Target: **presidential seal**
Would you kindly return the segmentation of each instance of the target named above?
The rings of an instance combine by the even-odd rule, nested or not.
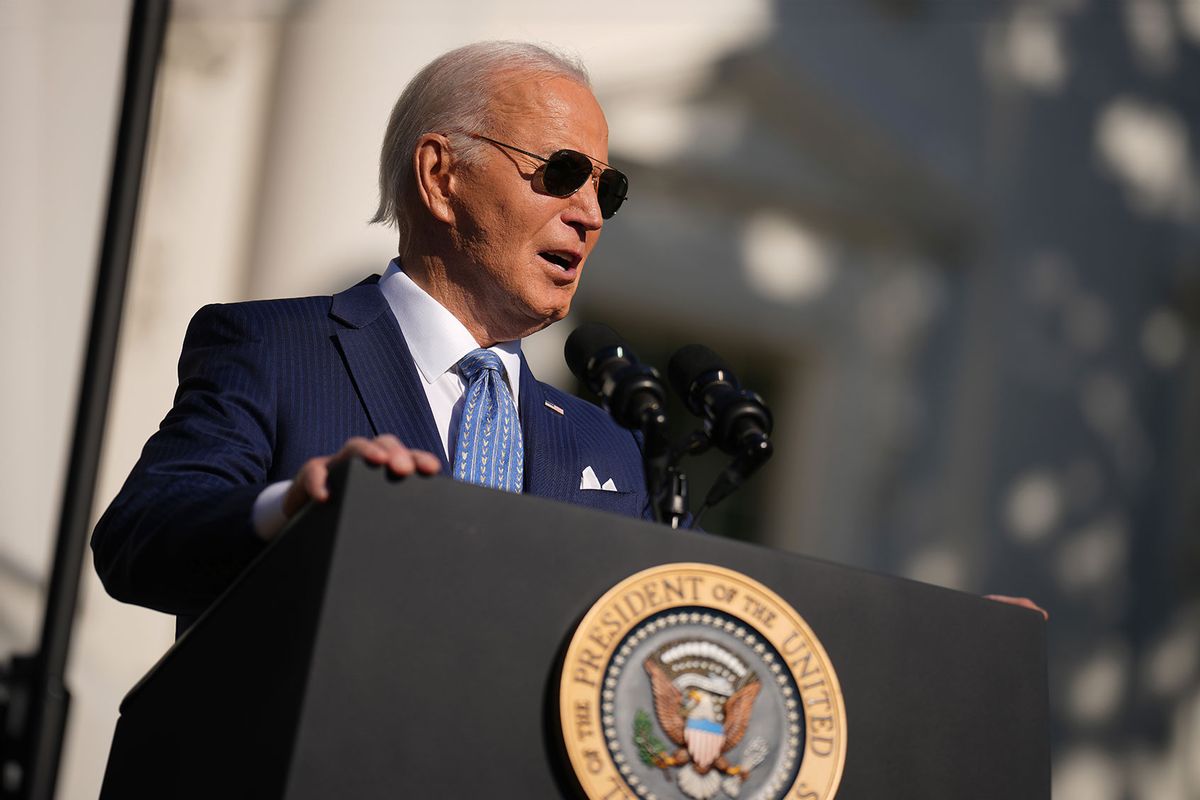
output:
[[[583,790],[591,800],[712,800],[718,798],[750,798],[754,800],[832,800],[844,767],[847,739],[844,700],[829,658],[805,621],[771,589],[744,575],[711,564],[679,563],[655,567],[633,575],[608,591],[585,615],[566,650],[560,686],[560,719],[568,759]]]

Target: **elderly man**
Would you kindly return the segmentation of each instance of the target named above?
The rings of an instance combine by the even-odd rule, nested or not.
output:
[[[535,381],[521,354],[520,339],[564,317],[603,225],[625,198],[626,178],[607,164],[607,124],[581,65],[533,45],[480,42],[443,55],[417,74],[396,103],[382,149],[378,221],[397,225],[400,254],[383,273],[334,296],[205,307],[192,321],[184,343],[176,401],[93,534],[94,561],[107,589],[117,598],[176,614],[185,628],[302,506],[328,498],[327,475],[331,463],[358,456],[402,475],[448,473],[459,479],[632,515],[644,514],[648,505],[638,443],[596,407]],[[581,489],[581,475],[589,467],[608,492]]]

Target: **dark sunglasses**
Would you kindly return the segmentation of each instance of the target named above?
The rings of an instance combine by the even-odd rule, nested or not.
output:
[[[561,149],[545,157],[479,134],[468,134],[473,137],[528,156],[543,162],[544,166],[539,168],[541,189],[551,196],[562,198],[570,196],[580,189],[595,172],[594,162],[605,167],[600,172],[596,186],[597,199],[603,219],[609,219],[614,215],[627,197],[628,179],[624,174],[603,162],[571,149]]]

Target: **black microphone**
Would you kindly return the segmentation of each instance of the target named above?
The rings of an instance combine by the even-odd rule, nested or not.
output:
[[[601,399],[601,404],[620,426],[643,433],[643,455],[647,487],[656,521],[669,521],[672,527],[677,527],[684,514],[683,509],[677,509],[668,490],[670,476],[668,426],[665,405],[666,392],[660,374],[652,366],[641,364],[619,334],[603,324],[591,323],[578,327],[567,339],[564,349],[565,360],[573,374]]]
[[[671,358],[668,369],[670,383],[692,413],[704,420],[706,433],[717,447],[734,458],[707,494],[704,505],[710,507],[729,495],[750,475],[771,457],[774,449],[769,437],[773,427],[773,417],[762,398],[756,393],[742,389],[735,374],[719,355],[703,345],[693,344],[679,349]]]
[[[643,430],[649,417],[664,415],[665,391],[660,375],[652,366],[641,364],[621,336],[607,326],[597,323],[588,323],[577,328],[567,339],[564,350],[565,359],[572,373],[590,390],[601,398],[601,404],[619,424],[628,429]]]
[[[713,442],[721,450],[731,455],[740,454],[758,438],[769,436],[773,426],[773,418],[763,399],[755,393],[742,389],[735,374],[719,355],[703,345],[693,344],[679,349],[671,358],[668,368],[668,376],[672,386],[693,414],[704,419]]]

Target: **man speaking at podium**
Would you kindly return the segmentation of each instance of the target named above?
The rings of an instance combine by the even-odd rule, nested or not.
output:
[[[175,614],[186,628],[306,502],[327,500],[327,469],[335,462],[359,456],[400,476],[441,474],[500,489],[538,495],[631,515],[644,514],[648,506],[639,443],[598,408],[535,380],[521,355],[520,340],[566,316],[588,256],[626,195],[626,177],[607,164],[607,125],[581,64],[534,45],[493,42],[468,45],[437,58],[411,81],[392,110],[381,154],[379,209],[373,221],[394,224],[399,232],[398,256],[382,273],[334,296],[207,306],[192,319],[183,347],[175,402],[92,536],[97,571],[113,597]],[[405,535],[422,535],[390,520]]]

